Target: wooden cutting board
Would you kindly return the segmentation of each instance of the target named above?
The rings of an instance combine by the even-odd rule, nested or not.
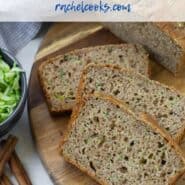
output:
[[[32,128],[33,135],[38,151],[43,162],[46,168],[54,183],[60,185],[96,185],[98,184],[74,167],[64,161],[60,154],[59,147],[59,143],[63,136],[65,132],[67,124],[69,120],[69,114],[64,114],[61,116],[51,116],[48,111],[46,103],[38,81],[37,72],[38,66],[47,59],[60,53],[64,53],[78,48],[107,44],[121,43],[122,41],[106,30],[99,24],[95,23],[59,23],[54,25],[53,25],[45,36],[41,46],[36,56],[36,60],[33,66],[30,79],[29,88],[29,93],[28,104],[31,128]],[[185,72],[183,77],[176,78],[162,67],[152,62],[152,79],[157,80],[168,85],[172,86],[180,91],[185,95]],[[185,178],[180,181],[178,185],[185,185]]]

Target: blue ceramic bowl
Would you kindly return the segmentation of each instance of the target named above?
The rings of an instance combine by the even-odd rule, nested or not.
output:
[[[22,113],[23,113],[27,96],[27,86],[26,75],[23,71],[23,73],[21,73],[20,85],[21,89],[21,98],[19,102],[15,108],[14,111],[7,119],[0,123],[0,137],[4,136],[6,134],[15,126],[17,122],[21,117]],[[12,67],[15,62],[19,68],[20,66],[21,70],[22,68],[21,64],[18,62],[16,58],[12,56],[9,52],[3,49],[0,49],[0,54],[5,62]]]

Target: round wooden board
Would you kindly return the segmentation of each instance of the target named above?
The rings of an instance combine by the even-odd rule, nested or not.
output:
[[[36,56],[36,60],[33,66],[30,78],[29,87],[29,91],[28,104],[31,128],[32,128],[33,135],[37,148],[41,158],[46,168],[54,183],[60,185],[97,185],[97,183],[87,176],[71,165],[65,162],[60,154],[59,144],[65,132],[70,115],[68,114],[64,114],[60,116],[51,116],[49,112],[41,89],[39,83],[37,75],[37,70],[39,65],[47,59],[58,54],[59,53],[63,53],[79,48],[98,45],[107,44],[121,43],[120,39],[117,38],[107,30],[103,29],[101,25],[94,23],[60,23],[53,25],[45,36],[41,46]],[[185,94],[185,73],[183,77],[176,78],[170,73],[160,66],[152,62],[152,78],[166,84],[174,87],[180,91]],[[181,179],[178,185],[185,185],[185,180]]]

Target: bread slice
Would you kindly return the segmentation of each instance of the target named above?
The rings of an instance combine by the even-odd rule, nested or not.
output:
[[[185,158],[183,152],[170,136],[165,133],[156,123],[147,118],[147,122],[138,119],[135,115],[125,108],[121,102],[107,96],[95,95],[95,96],[87,98],[85,102],[81,102],[80,111],[79,109],[74,113],[68,134],[62,144],[62,152],[65,159],[77,167],[91,176],[101,184],[106,185],[173,185],[181,175],[185,173],[184,164]]]
[[[80,83],[78,95],[78,100],[81,96],[85,96],[88,94],[96,92],[101,92],[115,97],[125,102],[130,109],[137,114],[141,112],[145,112],[155,117],[159,123],[161,127],[165,128],[173,137],[175,139],[179,142],[181,141],[184,135],[185,131],[185,97],[173,89],[158,82],[149,79],[142,75],[135,72],[124,69],[116,66],[108,65],[88,65],[84,71]]]
[[[153,55],[157,62],[161,64],[176,75],[178,75],[185,71],[184,63],[185,65],[185,23],[105,23],[105,24],[112,32],[123,40],[126,41],[135,43],[139,43],[145,46],[148,51]]]
[[[79,82],[80,76],[82,70],[85,65],[92,62],[97,63],[102,63],[117,64],[123,67],[127,68],[131,68],[140,73],[147,76],[149,75],[149,60],[147,52],[140,45],[126,44],[118,44],[116,45],[107,45],[81,49],[62,55],[56,57],[48,60],[41,64],[39,68],[39,75],[41,84],[46,97],[49,108],[51,112],[58,113],[71,110],[75,102],[76,91]]]

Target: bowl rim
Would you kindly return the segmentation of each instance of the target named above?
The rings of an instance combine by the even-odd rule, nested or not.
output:
[[[22,66],[19,61],[18,61],[16,57],[15,57],[8,51],[4,49],[0,48],[0,55],[1,53],[6,55],[11,61],[15,62],[18,67],[19,67],[24,71],[22,72],[21,73],[21,83],[23,83],[22,87],[21,88],[21,100],[20,98],[19,102],[12,113],[9,116],[9,117],[2,122],[0,123],[0,127],[5,125],[8,121],[9,122],[13,121],[14,117],[16,116],[18,112],[25,103],[26,102],[27,94],[27,85],[26,74]],[[7,63],[9,62],[5,61],[3,61]]]

